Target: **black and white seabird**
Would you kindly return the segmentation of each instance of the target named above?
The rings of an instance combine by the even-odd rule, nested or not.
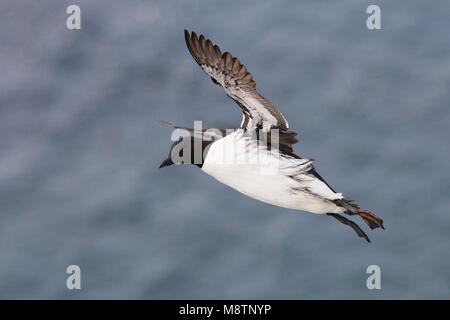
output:
[[[345,199],[342,194],[335,192],[325,180],[315,170],[312,159],[302,158],[294,154],[292,147],[297,141],[295,132],[289,131],[288,123],[282,114],[273,104],[258,93],[251,75],[240,61],[228,52],[222,54],[219,47],[203,36],[197,37],[196,33],[185,30],[185,38],[187,46],[192,56],[202,69],[210,76],[212,81],[223,88],[228,96],[242,109],[243,117],[240,128],[227,135],[222,131],[214,130],[198,130],[173,125],[161,120],[164,125],[174,128],[187,129],[195,134],[188,139],[180,140],[174,143],[168,158],[164,160],[160,167],[183,163],[194,164],[219,181],[250,197],[276,206],[319,214],[326,214],[351,227],[358,235],[370,242],[368,237],[357,224],[340,214],[359,215],[372,230],[379,227],[384,229],[382,220],[369,211],[360,209],[352,200]],[[198,143],[203,157],[195,157],[195,147],[185,148],[183,141],[192,146]],[[181,160],[183,151],[191,153]],[[200,133],[202,138],[194,137]],[[173,159],[176,154],[177,160]]]

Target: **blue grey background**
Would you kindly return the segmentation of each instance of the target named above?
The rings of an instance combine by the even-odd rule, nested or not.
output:
[[[0,9],[0,298],[127,299],[183,298],[366,299],[450,298],[450,222],[449,218],[450,194],[450,2],[446,1],[178,1],[23,1],[3,0]],[[238,126],[242,117],[239,108],[199,69],[185,47],[183,32],[185,28],[202,33],[240,59],[254,75],[258,90],[282,111],[301,139],[294,149],[299,155],[316,159],[316,168],[333,187],[385,219],[386,231],[371,231],[357,219],[373,241],[370,245],[332,218],[270,206],[250,199],[219,183],[191,165],[157,169],[169,151],[171,131],[154,121],[160,119],[187,126],[200,119],[230,127]],[[78,4],[82,11],[82,31],[70,31],[65,27],[67,5]],[[72,263],[81,266],[82,290],[66,290],[66,267]],[[366,29],[367,5],[379,4],[382,11],[382,31]],[[373,264],[381,266],[382,290],[366,289],[366,267]]]

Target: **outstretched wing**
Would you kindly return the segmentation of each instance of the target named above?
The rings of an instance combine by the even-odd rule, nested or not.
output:
[[[229,52],[222,53],[217,45],[213,45],[211,41],[202,35],[198,39],[195,32],[190,33],[185,29],[185,38],[188,49],[195,60],[200,66],[211,78],[214,83],[223,87],[227,95],[237,103],[243,112],[242,128],[252,130],[259,128],[268,131],[273,128],[276,128],[284,131],[288,129],[288,124],[286,120],[279,110],[269,101],[262,97],[256,90],[252,76],[237,58],[233,57]]]
[[[192,128],[174,125],[171,123],[166,121],[160,120],[158,120],[159,123],[170,128],[178,129],[182,129],[186,130],[195,134],[201,135],[206,138],[208,139],[217,140],[223,138],[226,134],[225,130],[219,129],[207,129],[197,130],[196,128]]]

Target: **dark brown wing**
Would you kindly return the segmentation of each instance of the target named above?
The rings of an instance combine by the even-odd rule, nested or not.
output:
[[[227,95],[235,101],[241,108],[243,112],[243,120],[240,127],[247,129],[254,130],[260,127],[264,131],[268,131],[273,128],[284,130],[288,130],[288,124],[286,120],[279,110],[257,92],[255,83],[244,65],[242,65],[238,59],[234,57],[228,52],[222,53],[217,45],[213,45],[211,41],[202,35],[198,39],[195,32],[190,33],[185,29],[185,38],[188,49],[195,60],[206,73],[210,76],[214,83],[223,87]]]

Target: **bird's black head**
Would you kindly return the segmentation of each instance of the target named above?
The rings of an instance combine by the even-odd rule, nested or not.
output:
[[[170,150],[168,157],[161,163],[160,168],[161,168],[175,164],[192,164],[197,166],[201,168],[210,144],[213,142],[211,141],[206,141],[200,138],[189,136],[185,137],[182,137],[177,141],[174,142]]]

